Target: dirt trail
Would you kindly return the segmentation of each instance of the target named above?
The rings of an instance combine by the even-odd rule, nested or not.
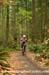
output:
[[[11,52],[10,55],[9,62],[11,66],[11,71],[12,71],[16,72],[17,70],[21,72],[19,73],[12,73],[9,75],[49,75],[49,74],[43,73],[34,73],[36,72],[32,73],[32,71],[37,71],[35,70],[42,71],[42,70],[37,67],[36,64],[29,61],[26,56],[22,56],[21,52],[17,51],[19,52]],[[21,73],[24,71],[29,72],[27,73]]]

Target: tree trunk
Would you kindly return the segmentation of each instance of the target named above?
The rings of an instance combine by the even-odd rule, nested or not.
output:
[[[40,39],[42,43],[43,41],[43,9],[42,0],[38,0],[39,2],[40,14],[40,24],[39,22],[40,26]]]
[[[32,28],[32,39],[35,43],[34,39],[35,37],[35,0],[32,0],[32,25],[33,23]]]
[[[6,43],[8,46],[8,42],[9,34],[9,5],[7,3],[7,16],[6,27]]]
[[[47,24],[48,20],[47,11],[47,2],[49,1],[45,0],[45,9],[44,20],[44,39],[47,39]]]

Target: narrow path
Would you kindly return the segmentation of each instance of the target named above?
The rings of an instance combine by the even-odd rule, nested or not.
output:
[[[19,52],[12,52],[10,53],[10,57],[9,62],[11,66],[13,71],[18,71],[16,70],[23,72],[24,70],[29,73],[25,73],[21,74],[23,73],[18,73],[17,74],[15,73],[10,75],[49,75],[49,74],[43,73],[34,73],[36,72],[32,73],[31,72],[34,71],[38,70],[39,71],[43,71],[45,70],[41,70],[36,64],[29,61],[26,56],[22,56],[21,52],[17,51]],[[29,72],[30,71],[30,74]]]

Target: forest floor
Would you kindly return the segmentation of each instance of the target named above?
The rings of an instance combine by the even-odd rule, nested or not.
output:
[[[40,68],[33,59],[34,59],[34,57],[32,58],[33,62],[30,59],[31,59],[31,54],[28,53],[25,56],[22,56],[22,53],[20,51],[16,51],[14,52],[13,50],[12,52],[9,53],[10,54],[10,58],[8,60],[11,67],[10,72],[9,72],[10,74],[9,75],[49,75],[48,73],[45,73],[44,71],[45,71],[46,69],[42,69],[42,68]],[[7,73],[6,75],[8,75]],[[30,57],[30,59],[29,58]],[[44,72],[44,73],[43,72]]]

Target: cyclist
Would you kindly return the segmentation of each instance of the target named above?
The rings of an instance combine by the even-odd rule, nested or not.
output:
[[[27,39],[26,35],[23,35],[21,38],[20,42],[21,40],[21,42],[22,54],[23,56],[25,54],[26,50],[27,43]]]

